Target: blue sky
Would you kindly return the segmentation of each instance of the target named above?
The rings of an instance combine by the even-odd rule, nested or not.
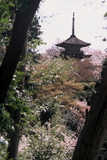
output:
[[[43,33],[42,37],[44,41],[48,44],[42,47],[47,48],[57,43],[58,39],[61,41],[65,40],[71,35],[72,31],[72,15],[74,11],[75,13],[75,33],[78,38],[87,42],[92,43],[91,48],[100,49],[102,49],[101,50],[105,48],[107,44],[107,42],[102,42],[102,38],[107,38],[107,30],[102,29],[102,27],[106,27],[107,25],[107,21],[106,19],[105,21],[103,16],[106,11],[107,13],[107,0],[105,0],[105,3],[101,3],[102,0],[92,0],[94,1],[88,0],[73,0],[44,0],[44,2],[42,2],[40,6],[39,12],[38,14],[42,16],[46,16],[46,19],[43,18],[43,22],[40,22],[40,23],[42,27]]]

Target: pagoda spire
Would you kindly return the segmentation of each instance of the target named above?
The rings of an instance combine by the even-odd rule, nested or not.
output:
[[[74,30],[75,32],[74,27],[74,21],[75,23],[74,13],[73,13],[72,26],[72,37],[75,37]]]
[[[80,59],[84,57],[86,55],[82,52],[84,51],[79,50],[83,47],[85,47],[90,45],[92,44],[83,41],[79,39],[75,36],[75,22],[74,11],[73,14],[72,20],[71,24],[72,22],[72,26],[71,30],[72,28],[72,33],[69,38],[68,38],[64,41],[60,43],[56,44],[56,46],[65,48],[65,52],[64,50],[61,54],[63,58],[65,57],[66,59],[69,55],[71,57],[78,58]]]

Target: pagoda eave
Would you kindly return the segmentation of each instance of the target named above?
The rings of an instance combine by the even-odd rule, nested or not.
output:
[[[85,47],[91,45],[90,43],[84,44],[75,44],[63,43],[58,43],[60,44],[56,44],[56,46],[65,48],[65,49],[69,47],[71,48],[72,47],[80,48]]]
[[[56,46],[61,47],[65,49],[66,50],[62,52],[62,56],[63,54],[65,58],[67,56],[78,58],[80,58],[84,57],[84,55],[82,51],[80,49],[84,47],[90,46],[92,44],[83,41],[79,39],[75,36],[74,23],[75,19],[74,18],[74,12],[73,14],[72,29],[72,35],[67,39],[61,43],[56,44]]]
[[[80,47],[78,48],[85,47],[91,45],[91,44],[83,41],[79,39],[74,35],[72,36],[71,34],[70,38],[69,38],[61,43],[57,44],[56,45],[56,46],[63,47],[65,48],[74,46],[75,48],[75,46]]]

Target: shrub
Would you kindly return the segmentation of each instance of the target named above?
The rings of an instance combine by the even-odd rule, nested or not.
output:
[[[19,155],[20,160],[22,159],[24,160],[28,159],[33,160],[59,160],[57,159],[64,160],[70,160],[70,159],[66,154],[66,147],[67,146],[63,145],[64,140],[64,136],[62,132],[61,131],[61,124],[59,127],[58,125],[52,128],[50,127],[50,123],[47,123],[48,127],[43,127],[45,126],[39,127],[35,126],[34,128],[33,126],[33,132],[36,134],[30,135],[28,142],[28,146],[21,155]]]
[[[63,115],[63,122],[67,127],[69,129],[75,132],[78,137],[80,133],[84,124],[84,119],[80,116],[79,112],[78,115],[76,111],[76,113],[74,112],[73,112],[72,108],[71,110],[67,110]]]

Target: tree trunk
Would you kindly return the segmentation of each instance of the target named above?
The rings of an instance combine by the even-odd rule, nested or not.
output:
[[[9,135],[8,139],[9,137],[9,143],[7,151],[8,154],[7,159],[8,160],[12,159],[15,160],[17,159],[18,150],[20,137],[20,129],[21,119],[21,115],[20,110],[14,108],[14,107],[11,107],[10,111],[9,109],[9,112],[14,123],[13,125],[14,127],[14,131],[7,134]],[[25,64],[22,64],[20,68],[20,71],[23,72],[23,75],[20,82],[19,81],[20,89],[19,89],[21,93],[24,88],[25,72]],[[26,56],[27,48],[26,43],[25,43],[23,48],[20,61],[23,61]]]
[[[8,136],[9,140],[9,145],[7,151],[8,155],[7,160],[11,160],[9,159],[16,160],[17,158],[18,150],[20,135],[20,127],[21,117],[20,110],[17,109],[16,111],[13,107],[12,110],[11,117],[13,114],[12,120],[13,118],[14,124],[14,131],[9,133],[9,138]]]
[[[93,100],[89,114],[83,129],[78,140],[75,150],[72,160],[98,160],[99,152],[103,144],[105,138],[107,134],[107,66],[106,68],[102,78],[101,84],[99,87],[99,89]]]
[[[28,28],[37,9],[41,0],[26,0],[22,6],[22,8],[17,11],[13,27],[12,32],[12,34],[9,45],[7,49],[6,54],[1,65],[0,70],[0,103],[4,103],[6,98],[7,92],[13,76],[20,58],[24,45],[26,38]],[[20,132],[20,126],[19,128],[21,118],[20,111],[17,109],[16,111],[15,109],[10,107],[8,110],[14,122],[14,132],[10,133],[9,132],[9,136],[10,142],[9,140],[8,155],[7,160],[11,159],[16,160],[17,158],[18,149]]]
[[[24,45],[27,33],[28,28],[37,9],[41,0],[29,0],[31,1],[26,1],[25,4],[22,5],[26,7],[23,7],[22,10],[17,11],[15,20],[12,31],[12,35],[11,38],[10,43],[6,52],[6,54],[3,60],[2,64],[0,68],[0,103],[3,103],[5,100],[7,92],[13,76],[18,62]]]

